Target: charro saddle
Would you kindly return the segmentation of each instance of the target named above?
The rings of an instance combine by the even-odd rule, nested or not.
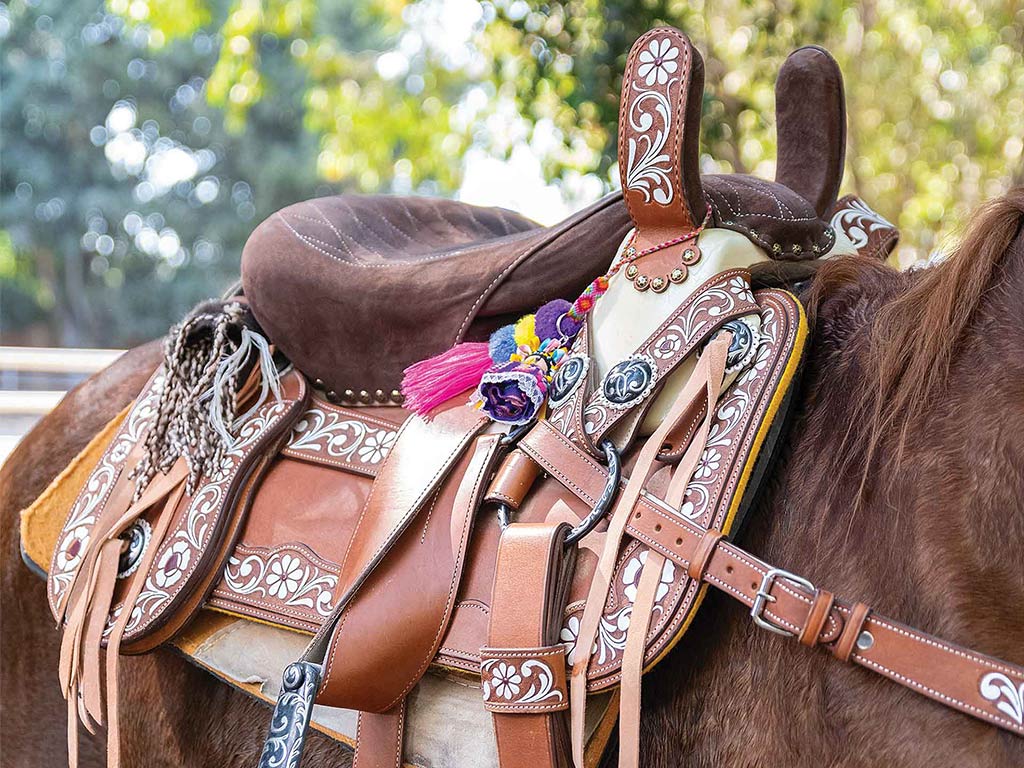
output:
[[[699,53],[678,30],[658,27],[637,40],[626,66],[619,123],[619,167],[623,190],[555,227],[543,228],[505,211],[425,199],[336,197],[291,206],[260,225],[243,254],[243,295],[198,308],[168,340],[166,360],[137,400],[87,449],[94,463],[54,545],[48,576],[51,607],[64,628],[60,676],[73,714],[116,727],[117,652],[138,653],[171,641],[236,685],[244,682],[203,660],[197,640],[211,611],[312,636],[300,658],[285,669],[261,765],[297,765],[309,724],[356,743],[359,768],[400,762],[411,701],[431,668],[479,690],[494,735],[488,753],[504,768],[595,764],[617,718],[620,764],[637,765],[641,678],[678,642],[710,584],[746,604],[758,625],[872,670],[952,707],[1019,734],[1024,730],[989,694],[1003,681],[1020,686],[1024,670],[925,636],[758,559],[731,543],[780,435],[806,334],[802,309],[792,294],[751,281],[840,253],[888,254],[896,232],[857,199],[836,200],[843,168],[845,121],[841,76],[822,49],[800,48],[781,69],[777,90],[779,153],[776,182],[740,175],[700,175],[698,147],[703,68]],[[360,713],[355,731],[342,734],[314,704]],[[100,647],[106,647],[106,691],[102,683]]]

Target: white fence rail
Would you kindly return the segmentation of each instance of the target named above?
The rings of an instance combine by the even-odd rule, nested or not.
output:
[[[23,434],[29,430],[38,419],[47,413],[61,400],[67,389],[81,379],[106,367],[122,354],[124,350],[0,346],[0,463],[9,454]]]

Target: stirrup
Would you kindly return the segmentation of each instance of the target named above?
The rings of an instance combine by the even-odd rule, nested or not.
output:
[[[258,768],[298,768],[303,752],[305,739],[311,720],[314,701],[322,678],[322,666],[309,662],[299,661],[291,664],[284,670],[281,689],[272,716],[270,728],[258,764]]]

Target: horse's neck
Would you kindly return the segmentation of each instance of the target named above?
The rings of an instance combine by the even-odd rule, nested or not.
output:
[[[685,302],[701,284],[718,273],[731,268],[746,268],[757,262],[767,260],[766,254],[740,234],[726,229],[709,229],[701,233],[698,242],[701,252],[700,262],[690,268],[687,279],[681,284],[670,284],[663,293],[638,292],[620,270],[611,280],[608,290],[595,305],[591,319],[592,330],[591,351],[598,379],[603,377],[612,366],[635,352],[648,337]],[[669,378],[654,403],[641,431],[646,434],[663,418],[691,374],[696,356],[691,356]]]

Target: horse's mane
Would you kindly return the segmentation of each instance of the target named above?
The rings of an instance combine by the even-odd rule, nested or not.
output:
[[[849,470],[855,462],[863,461],[858,506],[884,437],[898,431],[896,450],[890,453],[886,470],[895,471],[901,462],[906,430],[946,384],[954,359],[986,290],[991,285],[1006,251],[1020,230],[1024,212],[1024,187],[1019,187],[979,208],[958,245],[943,263],[920,272],[876,308],[868,333],[866,351],[858,355],[857,363],[864,378],[851,394],[849,429],[840,448],[842,470]],[[824,302],[841,290],[865,284],[886,273],[891,284],[892,269],[876,261],[851,256],[825,263],[818,272],[806,298],[810,318],[818,316]]]

